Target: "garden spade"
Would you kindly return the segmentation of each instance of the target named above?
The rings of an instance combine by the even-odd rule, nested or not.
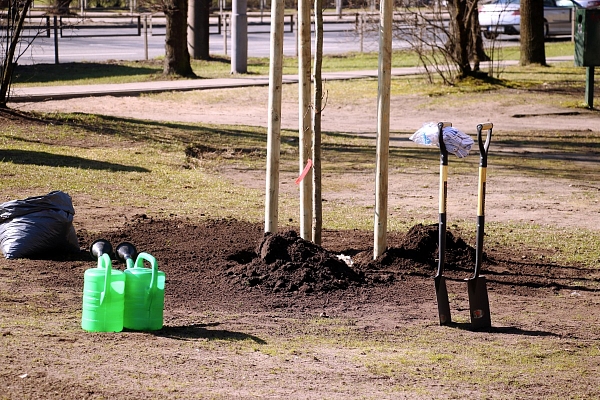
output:
[[[438,125],[440,156],[440,176],[439,199],[439,232],[438,255],[438,269],[435,277],[434,277],[440,325],[445,325],[451,322],[450,308],[445,278],[443,272],[445,260],[446,238],[446,215],[447,193],[448,159],[448,153],[443,138],[443,128],[453,125],[448,122],[439,122]]]
[[[485,219],[484,215],[485,203],[487,159],[491,139],[493,123],[486,123],[477,125],[477,131],[480,154],[479,174],[478,185],[478,206],[476,240],[476,257],[474,273],[472,277],[467,280],[471,324],[474,329],[483,329],[491,327],[490,309],[485,276],[480,276],[480,270],[482,262],[483,250],[484,228]],[[482,140],[482,131],[487,129],[487,137],[485,143]]]

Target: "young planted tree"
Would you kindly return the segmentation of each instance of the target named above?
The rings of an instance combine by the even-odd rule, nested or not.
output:
[[[32,0],[25,0],[23,3],[18,0],[9,0],[7,5],[6,14],[6,23],[1,25],[0,38],[0,48],[3,58],[0,73],[0,108],[6,108],[9,96],[11,83],[15,65],[22,52],[17,53],[17,50],[23,46],[27,48],[30,43],[23,43],[21,36],[25,19],[32,2]]]
[[[314,87],[312,129],[313,184],[312,241],[320,246],[322,237],[322,207],[321,152],[321,122],[322,100],[323,95],[322,78],[323,44],[323,4],[322,0],[314,0],[315,18],[315,44],[314,67]]]

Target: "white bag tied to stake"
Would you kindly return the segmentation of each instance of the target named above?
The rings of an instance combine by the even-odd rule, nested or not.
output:
[[[446,127],[442,130],[444,143],[448,152],[453,154],[460,158],[466,157],[469,153],[474,143],[473,139],[468,135],[452,127]],[[430,122],[431,123],[426,123],[409,138],[411,140],[418,144],[439,147],[439,140],[438,127],[436,123]]]

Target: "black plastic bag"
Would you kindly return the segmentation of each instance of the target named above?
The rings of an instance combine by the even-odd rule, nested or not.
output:
[[[5,257],[9,259],[18,258],[44,258],[79,251],[79,244],[73,224],[74,209],[70,196],[62,191],[53,191],[46,195],[26,198],[22,200],[13,200],[0,205],[0,246]]]

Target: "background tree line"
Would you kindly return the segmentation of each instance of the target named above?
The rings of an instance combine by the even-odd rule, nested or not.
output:
[[[425,68],[434,69],[448,85],[458,79],[480,75],[480,62],[490,60],[483,47],[478,20],[478,0],[448,0],[446,8],[440,7],[439,0],[396,0],[396,9],[416,15],[415,24],[435,32],[442,28],[443,37],[422,35],[418,29],[411,29],[412,49],[417,51]],[[197,58],[210,60],[208,31],[210,14],[220,9],[228,10],[232,5],[225,0],[139,0],[138,7],[142,10],[165,13],[166,21],[165,54],[163,66],[163,74],[194,77],[187,44],[188,26],[188,1],[193,1],[200,25],[195,27],[202,31]],[[2,61],[0,73],[0,107],[5,107],[15,63],[31,42],[24,42],[20,36],[24,20],[32,4],[32,0],[0,0],[0,46]],[[525,65],[534,63],[545,65],[543,21],[543,0],[521,0],[521,51],[520,64]],[[344,10],[352,9],[366,11],[378,10],[379,4],[378,0],[343,0],[342,6]],[[47,12],[56,15],[70,14],[78,0],[55,0]],[[271,8],[270,0],[248,0],[248,11]],[[126,0],[91,0],[103,6],[126,6]],[[436,13],[449,15],[449,23],[445,25],[430,16]],[[323,0],[321,8],[336,8],[336,0]],[[297,6],[297,0],[285,0],[285,7],[294,10]],[[403,33],[400,27],[396,33]]]

